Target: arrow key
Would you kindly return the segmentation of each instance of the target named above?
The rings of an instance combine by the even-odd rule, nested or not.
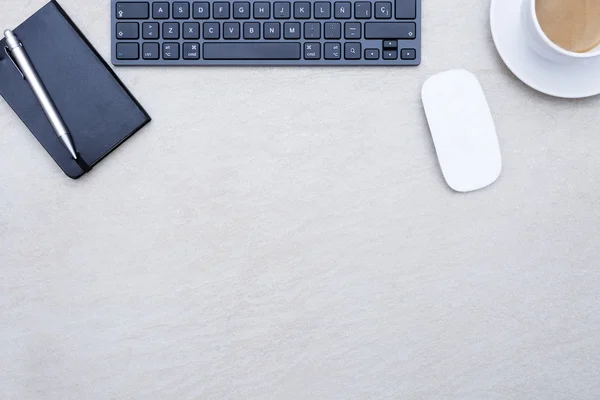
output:
[[[383,48],[386,49],[397,49],[398,45],[398,42],[395,40],[384,40],[383,43]]]
[[[397,51],[395,50],[384,50],[383,53],[383,59],[390,60],[394,60],[398,58]]]
[[[379,59],[379,50],[377,49],[365,49],[365,59],[370,60],[375,60]]]
[[[414,49],[402,49],[401,52],[401,59],[406,60],[415,60],[416,58],[416,50]]]

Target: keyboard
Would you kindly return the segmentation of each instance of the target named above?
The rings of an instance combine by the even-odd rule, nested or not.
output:
[[[220,0],[198,1],[127,1],[111,0],[112,48],[112,61],[113,65],[145,66],[210,65],[240,66],[244,65],[301,66],[419,66],[421,59],[421,0],[325,1],[320,0],[300,1],[224,1]]]

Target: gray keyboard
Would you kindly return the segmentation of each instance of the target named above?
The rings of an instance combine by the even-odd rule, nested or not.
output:
[[[421,0],[343,1],[211,1],[127,1],[111,0],[112,48],[112,64],[117,65],[143,66],[152,65],[221,65],[374,66],[400,66],[419,65],[421,60]]]

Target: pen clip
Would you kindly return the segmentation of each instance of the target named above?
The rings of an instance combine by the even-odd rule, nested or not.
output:
[[[24,80],[25,78],[25,77],[23,73],[16,63],[10,51],[7,46],[4,46],[4,50],[6,54],[11,61],[15,67],[19,72],[21,75]]]

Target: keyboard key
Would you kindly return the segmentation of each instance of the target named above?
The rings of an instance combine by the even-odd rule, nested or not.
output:
[[[236,19],[249,19],[250,17],[250,3],[248,2],[237,2],[233,3],[233,18]]]
[[[135,60],[139,59],[139,43],[123,43],[121,42],[116,44],[116,58],[120,60]]]
[[[210,15],[210,6],[208,2],[194,2],[193,5],[193,18],[196,19],[208,19]]]
[[[386,60],[395,59],[393,60],[397,59],[397,51],[395,50],[384,50],[383,53],[383,59],[388,59]]]
[[[304,38],[307,39],[320,39],[321,37],[321,24],[317,22],[308,22],[304,23]]]
[[[159,23],[153,22],[146,22],[148,23],[143,23],[142,30],[142,35],[143,39],[150,40],[155,40],[160,39],[160,32]]]
[[[379,59],[379,50],[377,49],[366,49],[365,52],[365,56],[364,54],[365,59],[370,60],[375,60]]]
[[[344,35],[346,39],[360,39],[361,37],[361,23],[357,22],[346,22],[344,25],[345,30],[345,34]]]
[[[294,5],[294,18],[299,19],[309,19],[311,15],[310,16],[310,12],[311,6],[309,2],[295,2]]]
[[[299,60],[301,57],[301,48],[300,43],[282,42],[258,43],[241,42],[233,43],[204,43],[203,47],[204,59],[209,60]]]
[[[416,24],[411,22],[367,22],[365,25],[365,39],[414,39],[416,36]]]
[[[284,23],[284,39],[300,39],[301,34],[300,31],[300,23],[294,22],[288,22]]]
[[[173,5],[173,18],[176,19],[188,19],[189,17],[189,3],[187,2],[174,2]]]
[[[244,31],[244,39],[260,39],[260,26],[258,22],[245,22],[243,27]]]
[[[152,17],[155,19],[168,19],[170,15],[169,12],[169,3],[165,2],[154,2],[152,5]]]
[[[314,5],[314,18],[317,19],[327,19],[331,18],[331,3],[327,2],[315,2]]]
[[[239,39],[240,37],[240,24],[236,22],[225,22],[223,26],[223,38],[226,39]]]
[[[360,1],[362,2],[356,2],[355,5],[355,18],[358,19],[367,19],[371,18],[371,4],[370,2],[366,2]]]
[[[180,58],[179,55],[179,43],[163,43],[163,59],[168,60],[176,60]]]
[[[339,22],[327,22],[324,26],[324,35],[325,39],[340,39],[341,37],[341,23]]]
[[[188,60],[196,60],[200,59],[200,51],[199,44],[197,43],[184,43],[183,46],[183,59]]]
[[[378,19],[389,19],[391,18],[392,10],[392,6],[391,2],[376,2],[375,5],[375,18]]]
[[[203,35],[204,39],[219,39],[220,35],[220,26],[218,22],[207,22],[203,24]]]
[[[350,19],[351,17],[351,3],[349,2],[335,2],[334,7],[334,17],[337,19]]]
[[[384,40],[382,45],[384,49],[396,49],[398,46],[398,42],[395,40]]]
[[[255,2],[254,5],[254,18],[257,19],[269,19],[270,17],[270,3],[266,2]]]
[[[149,19],[149,3],[145,2],[117,2],[116,5],[116,15],[117,19]]]
[[[290,12],[290,3],[288,2],[275,2],[273,12],[275,20],[276,19],[289,19],[291,15]]]
[[[330,60],[337,60],[341,59],[341,45],[340,43],[336,43],[326,42],[324,48],[324,58]]]
[[[280,39],[281,35],[280,30],[280,23],[278,22],[266,22],[268,23],[264,23],[264,31],[263,35],[264,39]]]
[[[129,39],[139,39],[139,24],[136,22],[123,22],[117,23],[116,30],[116,38],[120,40]]]
[[[150,60],[158,60],[160,56],[160,48],[159,43],[154,42],[150,42],[148,43],[143,43],[142,49],[142,53],[143,59]]]
[[[404,60],[415,60],[416,58],[416,50],[414,49],[402,49],[401,52],[401,59]]]
[[[230,4],[227,2],[217,2],[213,3],[213,18],[216,19],[228,19],[230,16]]]
[[[200,24],[196,22],[187,22],[183,24],[183,38],[186,39],[199,39],[200,37]]]
[[[395,19],[416,19],[416,0],[395,0],[395,8],[396,6],[395,15]]]
[[[310,43],[305,43],[304,46],[304,59],[320,59],[321,57],[321,44],[317,42],[314,42]]]
[[[361,58],[361,45],[360,43],[356,43],[346,42],[344,45],[344,58],[348,60],[356,60]]]
[[[166,39],[179,39],[180,35],[179,31],[180,27],[179,23],[175,22],[167,22],[163,23],[163,38]]]

